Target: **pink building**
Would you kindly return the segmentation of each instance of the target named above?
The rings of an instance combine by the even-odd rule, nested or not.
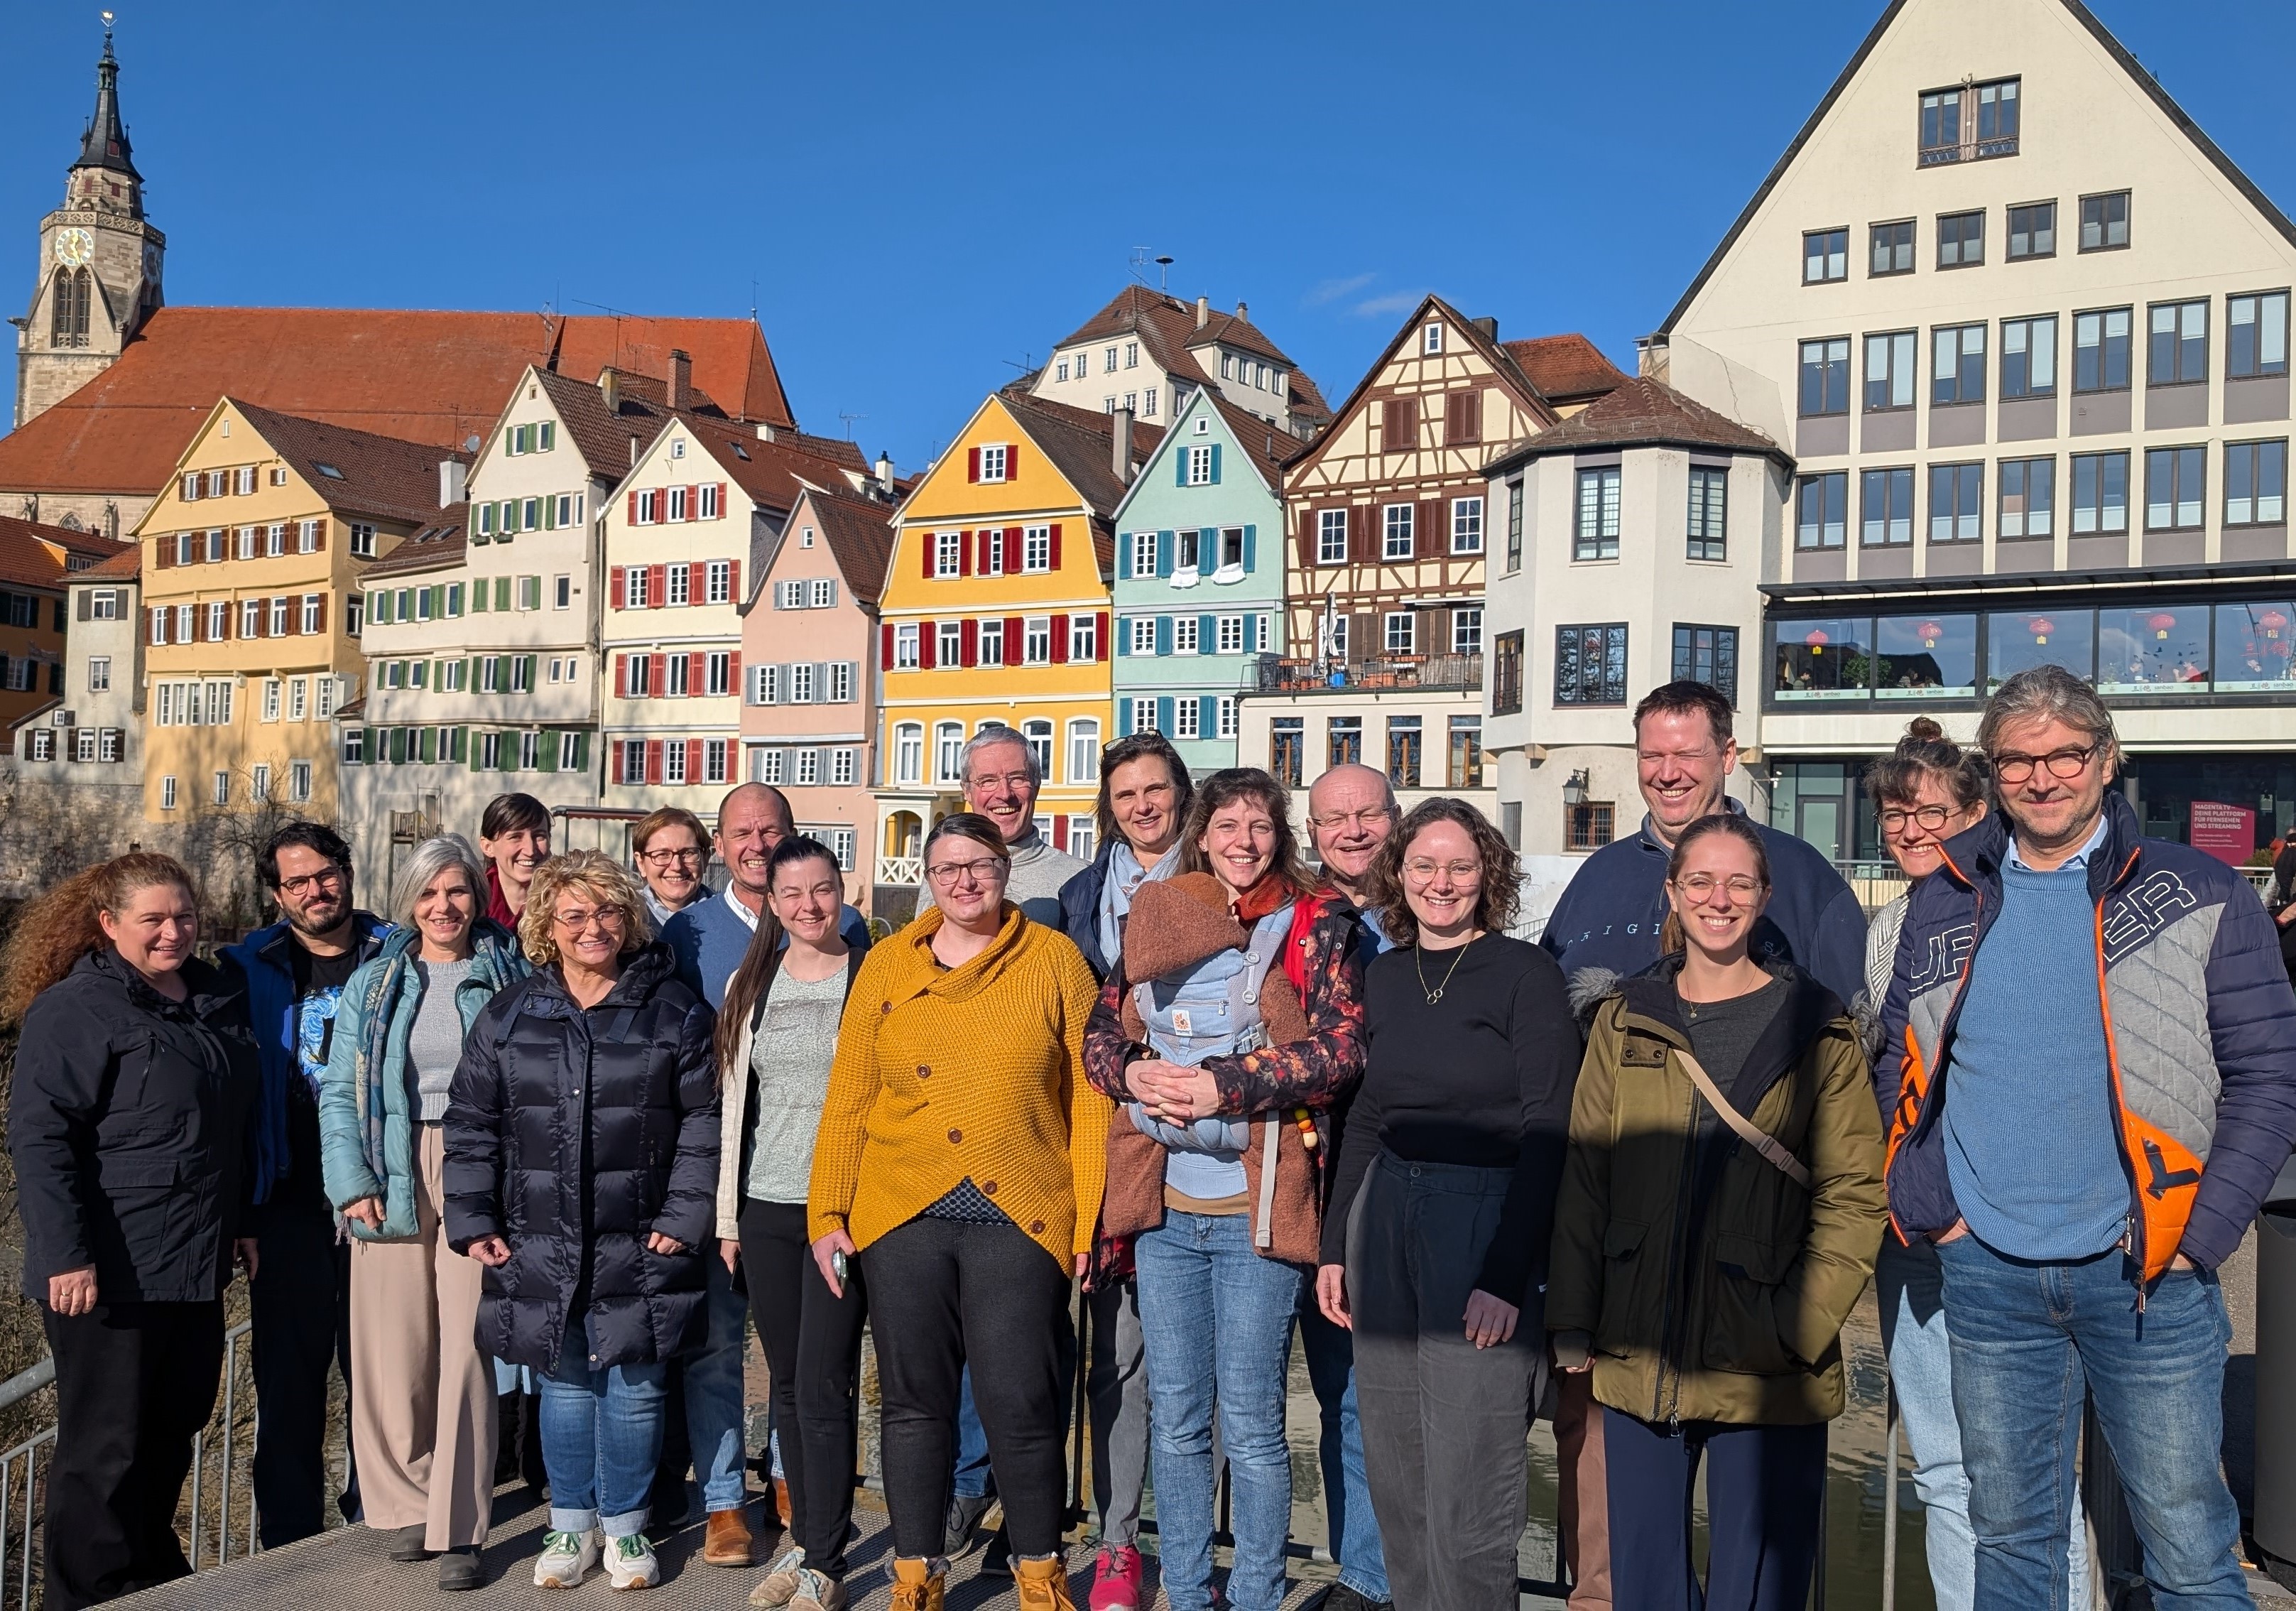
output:
[[[742,777],[781,788],[791,801],[798,827],[832,846],[845,874],[848,900],[865,908],[876,854],[873,781],[879,683],[877,606],[893,543],[891,502],[800,481],[803,490],[742,612]]]

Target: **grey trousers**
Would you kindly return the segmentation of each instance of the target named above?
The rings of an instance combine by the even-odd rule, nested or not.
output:
[[[1517,1603],[1517,1547],[1526,1522],[1526,1440],[1529,1418],[1545,1385],[1546,1338],[1538,1294],[1531,1295],[1508,1343],[1480,1350],[1464,1336],[1464,1308],[1500,1216],[1511,1171],[1406,1163],[1383,1152],[1366,1172],[1349,1226],[1347,1278],[1366,1468],[1395,1605],[1416,1611],[1513,1611]]]
[[[1148,1462],[1149,1419],[1148,1384],[1136,1282],[1128,1280],[1087,1293],[1089,1335],[1086,1393],[1093,1449],[1095,1503],[1098,1510],[1102,1546],[1136,1547]]]

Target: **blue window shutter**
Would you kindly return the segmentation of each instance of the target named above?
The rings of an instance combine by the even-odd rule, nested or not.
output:
[[[1209,614],[1198,616],[1198,638],[1199,653],[1208,654],[1216,653],[1218,645],[1218,619]]]
[[[1255,569],[1255,548],[1256,525],[1247,524],[1243,529],[1242,564],[1248,573]]]
[[[1129,736],[1133,732],[1134,701],[1128,697],[1120,697],[1117,700],[1119,736]]]
[[[1166,616],[1155,617],[1154,634],[1155,651],[1158,656],[1170,656],[1173,653],[1173,637],[1172,618]]]
[[[1131,553],[1132,544],[1129,535],[1119,533],[1117,543],[1117,572],[1119,579],[1129,579],[1131,575]]]
[[[1218,735],[1218,701],[1216,695],[1204,695],[1200,698],[1200,717],[1199,732],[1201,738],[1216,739]]]
[[[1114,627],[1116,641],[1114,652],[1118,656],[1129,656],[1130,624],[1128,621],[1119,619]]]
[[[1157,699],[1158,720],[1158,730],[1168,736],[1174,726],[1174,699],[1169,696],[1161,696]]]
[[[1184,487],[1188,486],[1188,467],[1190,454],[1188,448],[1182,446],[1176,450],[1174,456],[1176,465],[1176,486]]]
[[[1157,573],[1158,578],[1168,578],[1173,572],[1176,545],[1174,531],[1160,530],[1158,535]]]
[[[1210,484],[1218,485],[1220,481],[1220,462],[1221,449],[1219,444],[1214,442],[1210,448]]]

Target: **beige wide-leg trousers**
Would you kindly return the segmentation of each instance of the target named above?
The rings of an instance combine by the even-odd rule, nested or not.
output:
[[[488,1532],[496,1457],[497,1402],[490,1363],[475,1344],[475,1324],[483,1267],[447,1248],[441,1223],[442,1126],[423,1122],[415,1132],[415,1237],[385,1241],[353,1240],[351,1253],[352,1436],[365,1519],[373,1528],[394,1531],[420,1525],[430,1550],[484,1543]]]

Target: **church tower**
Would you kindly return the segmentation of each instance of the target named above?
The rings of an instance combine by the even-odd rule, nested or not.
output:
[[[140,177],[119,111],[116,62],[108,12],[103,52],[98,65],[96,102],[77,159],[69,170],[64,203],[41,221],[38,276],[28,316],[17,321],[19,356],[13,422],[21,425],[95,376],[116,359],[146,318],[161,305],[165,236],[145,220]]]

